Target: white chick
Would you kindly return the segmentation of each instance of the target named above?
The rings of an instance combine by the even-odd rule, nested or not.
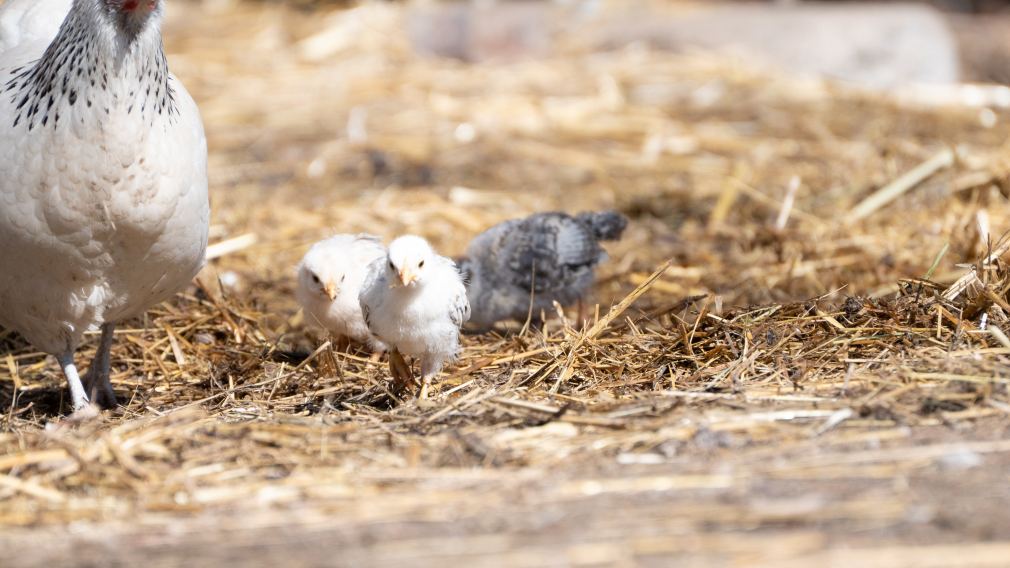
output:
[[[387,257],[373,263],[369,277],[360,294],[361,311],[371,332],[391,348],[390,365],[395,379],[400,380],[404,370],[396,368],[404,365],[400,353],[419,359],[422,377],[421,399],[426,398],[431,379],[440,372],[444,363],[455,359],[460,352],[459,329],[470,317],[470,308],[462,278],[453,261],[437,254],[423,237],[408,235],[396,239],[389,245]]]
[[[366,234],[339,234],[314,244],[305,255],[298,267],[298,278],[296,297],[303,309],[307,321],[327,330],[337,338],[344,338],[366,344],[377,351],[385,351],[385,345],[375,339],[370,332],[362,315],[358,297],[371,265],[374,261],[386,259],[386,250],[379,238]]]

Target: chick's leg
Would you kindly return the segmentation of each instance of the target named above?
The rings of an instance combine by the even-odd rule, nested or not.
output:
[[[117,401],[110,380],[110,352],[114,339],[115,323],[104,323],[101,328],[101,338],[95,357],[84,379],[84,387],[90,399],[103,409],[111,409],[116,407]]]
[[[391,375],[393,379],[393,389],[395,394],[402,392],[413,382],[413,375],[409,366],[405,361],[397,349],[392,349],[389,353],[389,366]]]
[[[373,338],[368,340],[366,344],[371,351],[372,352],[369,358],[371,362],[378,362],[388,349],[385,343]]]
[[[432,379],[440,373],[443,363],[442,357],[427,354],[421,358],[421,363],[422,383],[421,390],[419,394],[419,399],[428,399],[428,392]]]
[[[342,335],[334,335],[332,338],[332,343],[334,350],[340,353],[347,353],[350,349],[352,343],[349,337]]]
[[[90,401],[82,384],[77,370],[73,360],[73,352],[71,351],[57,355],[57,359],[63,371],[69,386],[74,411],[84,410],[88,405]]]

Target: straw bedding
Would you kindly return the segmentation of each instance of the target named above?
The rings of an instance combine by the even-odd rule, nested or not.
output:
[[[599,53],[564,44],[547,60],[470,65],[415,56],[401,32],[405,8],[378,3],[351,11],[308,12],[267,4],[175,4],[165,30],[171,64],[201,105],[211,146],[212,260],[191,289],[118,332],[112,379],[123,408],[78,425],[61,418],[67,403],[58,367],[7,332],[0,372],[0,550],[15,564],[67,561],[159,565],[190,554],[263,566],[276,562],[417,565],[451,558],[479,565],[628,565],[691,557],[699,563],[778,566],[828,560],[858,564],[873,552],[899,566],[931,561],[993,563],[1008,553],[1005,479],[1010,275],[1003,259],[1009,247],[1005,111],[901,104],[893,97],[786,77],[739,61],[658,52],[639,46]],[[592,299],[599,307],[583,327],[568,309],[541,333],[510,324],[493,334],[464,337],[464,356],[436,382],[435,399],[425,404],[389,390],[387,367],[363,352],[337,353],[321,333],[305,329],[293,299],[293,268],[310,243],[337,231],[425,235],[444,254],[459,254],[474,234],[501,220],[538,211],[617,208],[632,219],[623,241],[611,245]],[[957,542],[995,540],[969,549]]]

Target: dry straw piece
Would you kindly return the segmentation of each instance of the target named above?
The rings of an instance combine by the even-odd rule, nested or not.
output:
[[[337,546],[348,563],[421,565],[451,558],[501,565],[619,564],[687,554],[717,565],[778,565],[787,560],[858,559],[879,544],[891,555],[923,556],[908,547],[944,532],[943,542],[1008,539],[998,520],[1008,507],[986,502],[1010,459],[1004,424],[1008,415],[1010,279],[1002,233],[1010,227],[1004,110],[995,129],[980,125],[978,108],[897,105],[892,98],[790,79],[739,61],[631,47],[599,52],[567,48],[543,60],[470,65],[414,55],[403,33],[405,7],[373,2],[352,10],[300,11],[274,3],[174,3],[165,27],[170,62],[201,105],[211,149],[214,257],[193,288],[117,332],[112,381],[124,407],[78,425],[60,417],[66,403],[58,368],[8,332],[0,335],[9,354],[0,368],[0,550],[18,562],[132,563],[183,552],[220,560],[325,562]],[[552,322],[543,333],[513,327],[466,339],[462,360],[436,383],[434,401],[423,405],[391,393],[385,364],[363,352],[337,353],[327,339],[303,328],[293,298],[294,266],[309,244],[336,231],[425,235],[445,254],[460,253],[472,235],[501,220],[542,210],[621,209],[633,222],[601,270],[593,322]],[[1007,544],[971,549],[972,561],[1006,560]]]

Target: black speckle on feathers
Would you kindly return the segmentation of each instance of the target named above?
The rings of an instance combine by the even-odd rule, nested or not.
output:
[[[12,105],[16,104],[13,126],[26,123],[29,130],[39,125],[58,124],[62,104],[73,108],[84,94],[87,109],[93,106],[93,92],[101,91],[108,93],[110,89],[110,78],[115,62],[105,59],[100,52],[88,19],[75,17],[73,11],[67,18],[56,37],[38,61],[13,69],[11,79],[4,85],[3,93],[10,93]],[[138,83],[121,103],[125,104],[129,114],[138,106],[143,114],[151,108],[157,115],[178,115],[164,52],[160,50],[150,61],[143,62],[143,68],[135,70]],[[104,113],[109,114],[110,108],[103,104]]]

